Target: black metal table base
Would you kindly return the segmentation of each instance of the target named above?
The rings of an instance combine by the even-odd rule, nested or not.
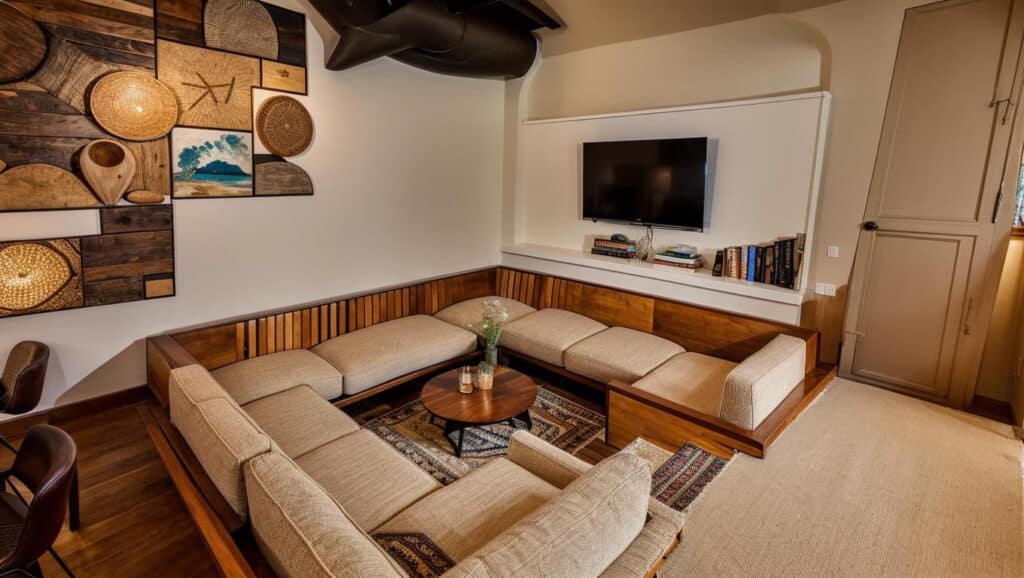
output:
[[[507,423],[514,429],[517,427],[515,421],[517,419],[525,423],[527,432],[532,429],[532,419],[528,409],[523,412],[511,418],[501,421],[488,424],[471,424],[460,422],[453,420],[446,420],[443,429],[443,435],[451,444],[455,453],[455,456],[461,458],[463,450],[464,433],[466,429],[474,427],[481,427],[498,423]],[[435,425],[436,416],[431,415],[429,421],[431,425]],[[457,432],[458,436],[457,442],[452,439],[451,434]]]

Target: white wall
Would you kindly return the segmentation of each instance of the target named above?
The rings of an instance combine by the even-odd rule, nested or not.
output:
[[[302,99],[314,118],[316,137],[310,150],[293,160],[310,172],[316,196],[300,197],[180,201],[175,203],[176,298],[0,319],[0,358],[19,340],[37,339],[52,346],[51,362],[40,409],[145,383],[144,336],[218,319],[497,263],[500,225],[504,88],[503,82],[453,78],[425,72],[385,59],[343,72],[330,72],[323,68],[323,49],[318,35],[311,25],[307,29],[310,97]],[[0,240],[81,234],[96,222],[95,212],[0,215]]]
[[[587,236],[624,232],[635,238],[639,230],[624,224],[598,223],[581,220],[581,143],[589,141],[647,139],[706,136],[718,142],[709,226],[703,233],[656,229],[655,247],[677,242],[698,245],[707,258],[713,258],[714,250],[728,246],[754,244],[806,232],[816,174],[820,123],[825,109],[823,96],[816,94],[637,115],[619,115],[553,122],[529,123],[522,128],[515,242],[579,249],[586,247]]]

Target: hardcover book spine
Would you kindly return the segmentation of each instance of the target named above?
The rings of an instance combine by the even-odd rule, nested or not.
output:
[[[716,277],[721,277],[723,273],[724,259],[724,252],[721,250],[717,250],[715,255],[715,259],[712,271],[712,275]]]
[[[747,269],[746,280],[750,281],[754,281],[756,276],[756,265],[757,261],[756,256],[756,246],[751,245],[747,247],[747,262],[748,266]]]

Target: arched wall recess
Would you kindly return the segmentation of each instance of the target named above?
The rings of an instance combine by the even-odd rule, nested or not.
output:
[[[527,92],[527,118],[531,120],[638,110],[753,98],[829,89],[830,51],[826,38],[811,25],[786,15],[767,15],[737,22],[586,49],[543,59]]]

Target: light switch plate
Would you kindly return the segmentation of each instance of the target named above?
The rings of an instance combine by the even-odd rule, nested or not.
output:
[[[836,296],[837,288],[835,284],[820,283],[816,283],[815,288],[815,293],[820,295],[829,296]]]
[[[827,248],[827,256],[833,258],[838,258],[840,253],[839,246],[829,245]]]

